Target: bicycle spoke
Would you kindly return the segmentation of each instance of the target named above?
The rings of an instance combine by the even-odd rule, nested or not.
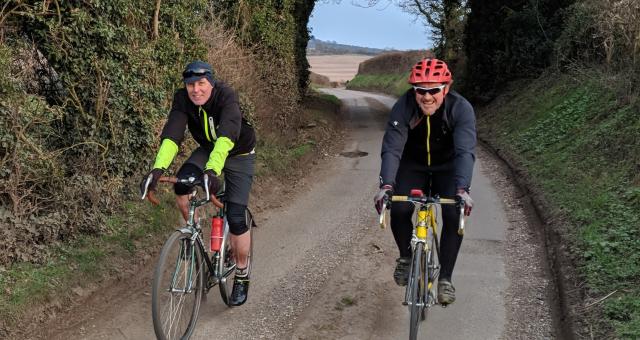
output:
[[[179,329],[176,324],[179,319],[183,309],[186,296],[186,288],[182,282],[188,282],[187,270],[181,270],[183,262],[187,262],[184,258],[186,251],[181,251],[180,254],[177,258],[176,270],[173,276],[174,279],[168,291],[168,296],[169,302],[166,308],[166,312],[162,314],[164,322],[163,327],[170,336],[170,338],[175,338],[175,332]],[[182,279],[185,281],[175,281],[178,279]],[[183,250],[186,247],[182,246]]]
[[[179,331],[177,323],[182,312],[184,305],[185,295],[181,294],[176,305],[178,307],[174,307],[172,303],[171,310],[177,310],[170,314],[174,317],[170,317],[168,321],[170,321],[169,326],[167,330],[167,333],[172,335],[171,338],[176,338],[176,332]],[[172,297],[172,301],[173,303],[173,295]]]
[[[193,266],[194,261],[187,261],[188,255],[188,247],[182,242],[180,254],[178,262],[179,262],[177,270],[183,280],[178,283],[177,287],[179,287],[176,292],[175,282],[169,296],[170,300],[169,307],[170,314],[167,320],[170,325],[166,328],[168,334],[172,334],[171,338],[175,338],[175,334],[178,330],[178,323],[185,304],[186,295],[189,290],[188,284],[191,282],[189,270],[186,269]],[[185,270],[180,271],[183,261]],[[176,294],[178,302],[176,301]]]

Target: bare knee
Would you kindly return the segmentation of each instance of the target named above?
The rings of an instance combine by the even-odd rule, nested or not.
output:
[[[185,220],[185,222],[188,218],[188,211],[189,199],[188,195],[177,195],[176,198],[176,204],[182,215]]]

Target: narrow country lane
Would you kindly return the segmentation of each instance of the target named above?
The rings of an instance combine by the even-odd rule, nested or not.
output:
[[[254,262],[249,300],[245,306],[229,309],[222,303],[216,289],[212,290],[203,304],[194,339],[408,339],[408,309],[401,305],[404,289],[393,284],[392,273],[397,253],[391,232],[377,227],[372,198],[376,191],[380,159],[379,152],[387,112],[395,100],[389,97],[339,89],[326,89],[344,102],[343,114],[347,123],[347,139],[343,154],[328,158],[328,163],[310,167],[312,182],[304,191],[282,199],[282,207],[256,216],[260,226],[255,235]],[[546,303],[549,282],[543,278],[544,267],[539,248],[528,249],[524,257],[540,262],[526,269],[539,288],[531,300],[514,298],[511,276],[513,266],[506,257],[510,214],[505,211],[504,201],[493,184],[492,170],[485,167],[487,152],[480,152],[474,174],[472,195],[476,203],[453,277],[457,292],[457,302],[448,308],[435,307],[421,328],[421,339],[512,339],[524,334],[524,338],[551,338],[553,333],[550,325],[551,309]],[[119,300],[103,302],[101,315],[61,332],[56,339],[154,339],[150,313],[150,298],[146,284],[141,284]],[[516,310],[537,304],[534,310],[516,318],[531,318],[536,320],[512,320]]]

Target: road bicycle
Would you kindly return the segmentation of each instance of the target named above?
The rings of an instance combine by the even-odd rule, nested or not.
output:
[[[436,282],[438,278],[440,269],[439,258],[440,253],[438,231],[437,205],[456,205],[460,210],[460,217],[458,234],[464,235],[464,201],[458,197],[454,199],[426,196],[421,190],[413,189],[408,196],[392,196],[384,201],[380,216],[380,226],[384,228],[388,221],[388,210],[392,202],[408,202],[413,204],[415,208],[413,223],[414,227],[411,241],[412,257],[409,278],[407,283],[403,305],[407,305],[410,312],[410,340],[416,340],[420,323],[426,319],[429,309],[433,306],[438,304]]]
[[[182,179],[171,177],[161,177],[158,182],[180,183],[193,187],[189,197],[189,210],[186,225],[177,229],[171,234],[162,247],[154,272],[152,287],[152,316],[155,334],[160,340],[188,339],[194,331],[203,297],[217,284],[223,300],[229,307],[236,266],[230,243],[229,226],[226,218],[224,189],[215,195],[209,195],[208,186],[204,183],[206,198],[199,198],[197,189],[201,181],[193,177]],[[196,209],[204,216],[204,209],[197,209],[211,203],[217,208],[212,218],[222,218],[223,231],[221,241],[210,245],[210,257],[204,245],[202,225],[196,221]],[[255,226],[251,212],[246,209],[246,221],[251,240],[247,270],[250,274],[253,243],[253,230]],[[160,203],[151,190],[143,194],[155,205]],[[198,221],[210,221],[209,217],[200,217]]]

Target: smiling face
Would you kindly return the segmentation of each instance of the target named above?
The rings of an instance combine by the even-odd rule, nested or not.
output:
[[[211,83],[204,77],[194,82],[185,84],[188,94],[190,99],[195,105],[200,106],[205,104],[211,96],[213,89]]]
[[[416,97],[416,101],[422,111],[426,115],[433,115],[442,104],[446,95],[449,89],[449,85],[445,83],[438,83],[431,82],[427,83],[418,83],[413,85],[418,88],[415,91]],[[439,86],[441,90],[434,94],[429,94],[435,91]]]

